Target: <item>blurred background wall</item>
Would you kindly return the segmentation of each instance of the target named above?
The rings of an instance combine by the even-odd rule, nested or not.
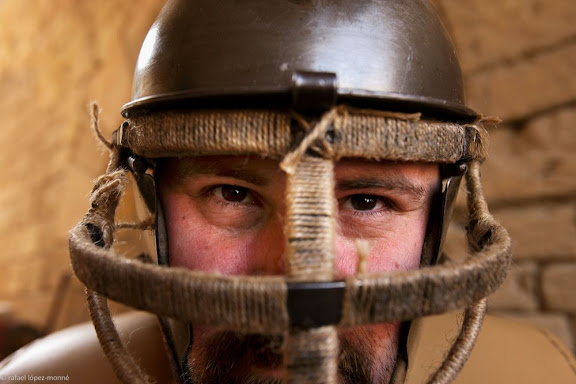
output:
[[[89,127],[88,103],[96,100],[102,108],[101,127],[107,138],[121,122],[120,108],[130,97],[132,72],[141,42],[164,0],[141,0],[137,2],[117,0],[0,0],[0,161],[4,180],[0,187],[0,319],[3,324],[27,324],[39,330],[51,331],[88,319],[80,284],[72,277],[67,248],[67,231],[79,221],[88,207],[88,195],[93,181],[105,168],[106,152],[97,144]],[[491,129],[490,157],[484,167],[485,190],[494,213],[512,233],[514,246],[514,263],[507,282],[490,300],[490,310],[527,321],[548,328],[573,349],[576,332],[576,130],[576,77],[574,71],[576,55],[576,4],[573,0],[433,0],[455,42],[464,71],[469,105],[485,115],[496,115],[504,120],[498,129]],[[458,214],[446,248],[451,252],[464,251],[462,222]]]

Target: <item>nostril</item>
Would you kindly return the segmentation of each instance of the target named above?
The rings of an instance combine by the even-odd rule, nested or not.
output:
[[[261,268],[256,268],[249,271],[249,275],[258,276],[262,276],[267,274],[265,269]]]

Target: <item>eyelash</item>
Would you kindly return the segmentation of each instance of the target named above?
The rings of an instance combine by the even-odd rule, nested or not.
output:
[[[352,198],[365,197],[372,199],[377,200],[375,204],[379,204],[382,206],[373,209],[365,210],[360,209],[356,209],[352,207],[348,209],[351,214],[357,217],[376,217],[381,216],[391,211],[397,211],[398,208],[394,202],[388,198],[381,196],[370,194],[353,194],[340,199],[342,203],[338,205],[344,207],[348,203],[352,206]]]
[[[252,190],[248,188],[237,185],[231,184],[221,184],[217,185],[212,185],[207,187],[202,190],[201,194],[204,198],[211,199],[217,204],[223,207],[237,207],[240,205],[250,205],[254,204],[257,205],[259,200],[257,194]],[[237,188],[246,191],[247,195],[252,197],[252,201],[250,203],[229,201],[223,198],[223,196],[216,196],[215,193],[216,190],[224,187]]]
[[[231,207],[236,208],[242,205],[258,205],[259,200],[256,192],[248,188],[232,184],[220,184],[206,187],[200,194],[206,198],[210,198],[217,204],[223,207]],[[361,197],[365,197],[377,200],[376,204],[380,204],[382,206],[377,208],[368,210],[355,209],[353,208],[346,210],[352,215],[360,218],[375,217],[379,217],[391,211],[399,210],[394,202],[388,198],[381,196],[370,194],[360,194],[351,194],[339,200],[342,202],[338,205],[341,207],[348,203],[352,204],[350,199]],[[216,190],[224,187],[237,188],[246,191],[247,195],[252,197],[252,202],[248,203],[228,201],[221,196],[216,196],[215,193]]]

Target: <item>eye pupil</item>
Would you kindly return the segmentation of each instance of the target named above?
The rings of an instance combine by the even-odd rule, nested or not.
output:
[[[372,210],[376,207],[377,203],[377,199],[375,197],[368,195],[356,195],[351,198],[351,204],[354,209],[363,211],[366,210]]]
[[[221,186],[222,196],[225,200],[232,202],[240,202],[244,200],[247,196],[247,190],[243,188],[235,186]]]

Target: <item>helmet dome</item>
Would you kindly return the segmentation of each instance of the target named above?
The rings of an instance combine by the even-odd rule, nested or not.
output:
[[[229,0],[173,0],[168,2],[146,37],[136,66],[132,101],[124,106],[123,113],[127,116],[134,111],[144,108],[184,106],[188,108],[212,106],[253,107],[291,107],[294,84],[294,74],[298,72],[329,73],[335,75],[333,102],[380,109],[424,112],[451,120],[470,120],[477,115],[464,104],[462,75],[454,47],[432,5],[426,1],[383,1],[367,0],[322,2],[299,0],[252,0],[231,8]]]

